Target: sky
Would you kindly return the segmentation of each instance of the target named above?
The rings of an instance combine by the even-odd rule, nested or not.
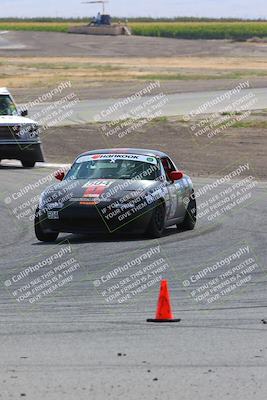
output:
[[[133,17],[140,16],[163,17],[188,16],[201,17],[220,17],[247,18],[267,18],[267,0],[110,0],[106,7],[108,12],[112,15],[120,17]],[[0,0],[0,17],[38,17],[42,16],[46,17],[84,17],[96,14],[101,9],[101,5],[90,5],[81,3],[82,0]]]

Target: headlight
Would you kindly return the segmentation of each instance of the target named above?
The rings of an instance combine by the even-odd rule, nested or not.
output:
[[[38,138],[39,134],[39,129],[38,125],[34,124],[29,125],[23,124],[25,125],[21,125],[19,131],[19,136],[22,136],[26,138]]]
[[[39,134],[40,127],[39,129],[38,125],[31,125],[29,132],[30,137],[33,138],[38,138]]]
[[[52,198],[45,192],[41,194],[39,201],[39,209],[42,210],[50,210],[56,208],[62,208],[63,206],[62,202],[60,201],[56,201]]]
[[[20,135],[20,131],[21,127],[18,125],[14,125],[16,126],[12,126],[12,130],[13,134],[17,136],[18,138]]]
[[[46,201],[46,193],[42,193],[40,196],[39,201],[39,209],[43,209],[45,207]]]

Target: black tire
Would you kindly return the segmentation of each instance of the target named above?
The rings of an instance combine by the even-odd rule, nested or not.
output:
[[[165,206],[163,202],[159,202],[155,208],[154,208],[150,223],[149,224],[146,233],[148,237],[153,238],[160,238],[162,235],[164,231],[165,227]]]
[[[57,238],[59,234],[59,232],[44,232],[41,226],[40,222],[39,213],[39,209],[37,209],[35,215],[34,224],[34,228],[36,237],[39,241],[46,242],[54,242]]]
[[[21,160],[22,166],[25,168],[33,168],[35,165],[35,161],[29,160]]]
[[[181,224],[177,224],[177,229],[180,230],[193,230],[195,227],[197,218],[197,209],[196,202],[195,198],[190,197],[190,199],[187,207],[186,214],[184,220]]]

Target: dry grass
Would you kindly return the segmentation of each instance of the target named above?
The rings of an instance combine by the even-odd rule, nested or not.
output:
[[[190,79],[194,80],[203,79],[219,79],[224,78],[235,79],[244,77],[267,76],[267,64],[265,58],[253,58],[197,57],[150,58],[106,57],[15,57],[0,57],[0,86],[7,86],[12,88],[23,87],[34,87],[50,85],[63,80],[70,80],[74,83],[89,86],[94,82],[99,81],[124,81],[145,79],[149,80],[158,79],[166,80],[171,79],[183,80]]]

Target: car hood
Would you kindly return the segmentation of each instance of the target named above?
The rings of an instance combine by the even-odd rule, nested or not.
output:
[[[3,115],[5,116],[0,116],[0,126],[4,126],[9,125],[7,126],[20,125],[27,124],[31,125],[33,124],[37,124],[36,122],[28,118],[22,117],[23,116],[9,115]]]
[[[157,189],[160,185],[160,181],[144,180],[139,180],[105,179],[84,179],[80,180],[65,180],[48,188],[43,194],[47,196],[53,198],[57,197],[57,200],[76,198],[78,199],[83,198],[99,198],[100,201],[114,201],[120,199],[131,192],[137,196],[143,192],[147,193],[149,191]]]

